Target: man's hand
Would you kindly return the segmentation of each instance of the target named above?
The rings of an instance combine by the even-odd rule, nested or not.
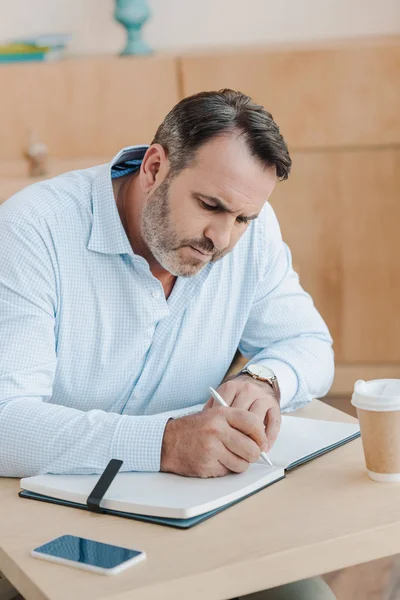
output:
[[[176,473],[182,475],[206,478],[222,476],[232,472],[240,473],[245,471],[251,462],[255,462],[259,459],[261,450],[267,448],[267,442],[263,422],[257,414],[246,409],[216,406],[199,413],[168,421],[164,434],[161,456],[161,470]]]
[[[281,421],[281,415],[279,403],[271,386],[267,383],[256,380],[247,375],[239,375],[230,378],[218,387],[217,391],[229,406],[244,409],[255,415],[261,420],[265,427],[265,432],[267,440],[267,447],[262,449],[266,451],[270,450],[275,442],[279,432]],[[218,405],[215,400],[211,397],[203,408],[207,409]]]

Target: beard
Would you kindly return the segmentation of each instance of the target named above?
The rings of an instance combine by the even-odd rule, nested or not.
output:
[[[208,264],[220,259],[226,253],[216,251],[211,239],[193,240],[181,239],[178,234],[172,222],[169,200],[169,182],[168,177],[155,191],[147,203],[143,207],[140,227],[142,238],[158,263],[167,271],[175,276],[190,277],[195,275]],[[205,262],[193,256],[184,256],[180,249],[189,246],[193,246],[207,253],[214,252],[210,260]]]

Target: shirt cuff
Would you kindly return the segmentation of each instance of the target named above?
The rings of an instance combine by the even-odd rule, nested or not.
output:
[[[123,415],[115,433],[112,449],[112,457],[123,461],[122,471],[142,471],[155,472],[160,470],[161,454],[162,444],[165,428],[168,421],[171,417],[166,413],[160,415],[144,416],[135,416]]]
[[[297,375],[290,365],[282,361],[274,359],[265,359],[254,363],[249,360],[249,364],[260,364],[270,368],[275,374],[277,378],[281,394],[281,399],[280,404],[281,410],[287,409],[290,410],[288,406],[295,396],[298,390],[299,383]]]
[[[168,415],[170,418],[175,419],[182,418],[182,417],[198,413],[204,408],[204,404],[197,404],[181,409],[177,409],[161,413],[157,413],[159,417]]]

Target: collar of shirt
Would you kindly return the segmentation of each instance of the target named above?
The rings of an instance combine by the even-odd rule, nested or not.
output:
[[[93,213],[92,228],[87,247],[89,250],[106,254],[127,254],[134,255],[133,251],[120,219],[112,187],[112,178],[121,176],[138,169],[148,146],[140,145],[125,148],[118,152],[111,162],[100,167],[98,173],[94,179],[92,189],[92,209]]]

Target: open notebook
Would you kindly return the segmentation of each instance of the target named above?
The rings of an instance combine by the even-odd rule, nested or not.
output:
[[[116,475],[101,500],[98,511],[187,529],[275,482],[285,477],[285,472],[297,466],[337,447],[359,436],[359,424],[332,422],[288,416],[283,416],[281,429],[277,442],[268,454],[275,467],[270,467],[263,462],[254,463],[243,474],[230,474],[224,477],[207,479],[183,477],[167,473],[159,473],[123,472]],[[21,479],[21,497],[34,499],[88,509],[88,498],[99,480],[100,475],[40,475]]]

